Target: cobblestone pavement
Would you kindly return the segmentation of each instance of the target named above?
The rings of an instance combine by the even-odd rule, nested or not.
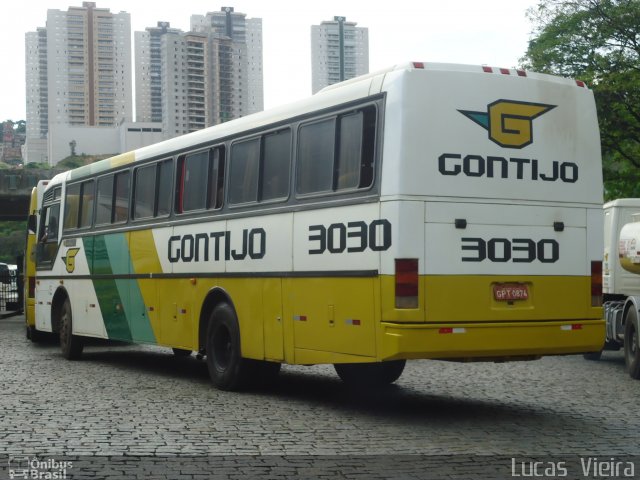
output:
[[[127,459],[176,455],[231,463],[216,467],[220,478],[230,478],[239,461],[252,471],[238,477],[267,476],[289,479],[298,472],[291,461],[310,465],[307,478],[340,477],[344,472],[317,465],[320,461],[333,465],[334,458],[348,459],[352,468],[344,478],[374,478],[361,472],[384,471],[384,461],[392,465],[393,474],[381,474],[380,478],[431,478],[403,469],[399,459],[409,458],[414,466],[435,459],[460,465],[451,478],[475,478],[467,474],[482,463],[498,468],[495,478],[507,478],[505,467],[513,457],[540,459],[575,454],[610,460],[640,454],[640,383],[627,376],[621,352],[606,352],[600,362],[586,362],[581,356],[549,357],[534,362],[465,364],[431,361],[409,361],[403,375],[394,386],[374,393],[357,393],[344,387],[331,366],[284,366],[278,384],[268,391],[236,393],[218,391],[211,386],[205,363],[194,358],[176,358],[169,349],[145,346],[89,346],[80,361],[66,361],[55,344],[35,345],[25,339],[22,316],[0,320],[0,467],[11,459],[33,456],[76,459],[76,466],[84,462],[101,466],[103,472],[87,474],[87,478],[103,478],[119,464],[115,478],[211,478],[192,462],[171,473],[145,474],[141,463],[127,464]],[[441,471],[435,478],[450,478]],[[635,465],[640,476],[640,460]],[[76,478],[83,478],[76,467]]]

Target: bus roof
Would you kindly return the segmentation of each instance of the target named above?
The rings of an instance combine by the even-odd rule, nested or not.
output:
[[[59,174],[51,180],[50,186],[103,172],[138,161],[156,157],[191,147],[193,148],[222,139],[233,134],[267,126],[313,111],[321,110],[379,93],[385,90],[384,82],[387,75],[395,73],[400,75],[417,70],[459,73],[509,75],[585,87],[584,83],[565,78],[513,69],[499,68],[477,65],[419,62],[405,62],[326,87],[316,94],[300,100],[209,127],[115,156]]]

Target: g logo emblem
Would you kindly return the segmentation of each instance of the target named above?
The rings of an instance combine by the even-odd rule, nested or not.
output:
[[[487,112],[482,112],[459,110],[458,111],[488,131],[490,140],[502,147],[509,148],[522,148],[532,143],[533,139],[532,120],[556,107],[554,105],[550,105],[501,99],[488,105]]]
[[[80,250],[80,248],[71,248],[67,250],[67,254],[64,258],[63,256],[62,259],[65,263],[66,269],[68,273],[72,273],[75,269],[75,258],[77,254]]]

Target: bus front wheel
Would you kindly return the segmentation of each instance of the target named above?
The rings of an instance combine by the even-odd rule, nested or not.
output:
[[[223,303],[214,308],[210,317],[206,342],[207,365],[211,379],[215,386],[221,390],[234,391],[248,387],[252,378],[252,362],[241,357],[240,331],[235,312],[230,305]]]
[[[60,343],[63,356],[67,359],[72,360],[77,359],[81,356],[83,348],[82,338],[73,334],[72,326],[73,326],[71,305],[68,298],[66,298],[62,306],[60,312]]]
[[[638,316],[633,308],[628,311],[625,323],[624,350],[625,362],[630,376],[635,379],[640,379],[640,343],[638,323]]]
[[[335,364],[334,367],[341,380],[348,385],[359,387],[378,387],[390,384],[396,381],[401,375],[404,369],[406,361],[404,360],[389,361],[376,363]]]

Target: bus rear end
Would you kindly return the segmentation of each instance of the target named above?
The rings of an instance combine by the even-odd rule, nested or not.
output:
[[[414,68],[387,73],[382,89],[386,92],[385,126],[381,194],[381,217],[390,219],[394,226],[392,247],[382,255],[382,327],[380,358],[433,358],[495,360],[536,358],[542,355],[598,351],[605,337],[601,306],[602,186],[599,134],[592,92],[582,82],[515,70],[465,66],[414,64]]]

